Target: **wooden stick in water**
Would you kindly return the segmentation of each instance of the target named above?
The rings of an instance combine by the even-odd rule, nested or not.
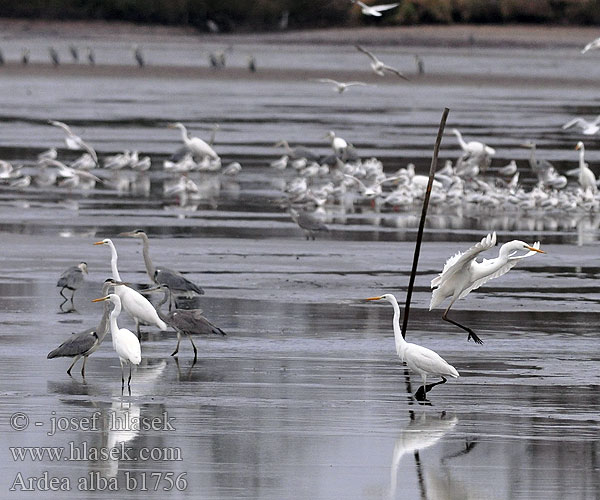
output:
[[[420,221],[414,253],[413,262],[410,278],[407,290],[403,321],[401,332],[403,337],[405,337],[407,328],[410,307],[418,263],[426,216],[430,198],[434,177],[437,167],[439,150],[449,110],[448,108],[444,108],[434,148],[432,160],[430,168],[428,184],[425,193]]]

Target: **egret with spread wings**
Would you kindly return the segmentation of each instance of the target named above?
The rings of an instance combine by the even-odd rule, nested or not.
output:
[[[496,245],[496,232],[488,235],[465,252],[459,252],[448,259],[441,274],[432,280],[431,285],[433,291],[429,310],[438,307],[446,298],[451,297],[450,303],[441,318],[468,332],[468,340],[472,339],[479,344],[483,343],[473,330],[447,317],[449,310],[457,300],[465,297],[473,290],[477,289],[489,280],[502,276],[510,270],[523,258],[545,252],[539,249],[539,241],[531,246],[521,240],[514,240],[504,244],[500,248],[498,257],[491,259],[483,259],[482,263],[476,260],[477,256],[482,252],[491,248]],[[524,255],[514,255],[520,250],[529,250]]]

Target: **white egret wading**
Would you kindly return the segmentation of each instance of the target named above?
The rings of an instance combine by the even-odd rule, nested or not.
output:
[[[132,369],[132,365],[139,365],[141,361],[141,346],[139,340],[135,334],[126,328],[118,328],[117,319],[121,311],[121,300],[117,294],[110,294],[106,296],[92,301],[97,302],[109,300],[115,305],[110,315],[110,325],[113,347],[119,358],[121,366],[122,376],[122,394],[123,394],[125,382],[124,375],[124,365],[129,364],[129,370],[128,387],[129,395],[131,395],[131,389],[130,385]]]
[[[422,400],[426,400],[427,386],[427,376],[438,376],[442,378],[442,381],[437,383],[445,383],[447,376],[455,378],[459,377],[458,371],[434,351],[419,345],[407,342],[402,336],[400,324],[400,308],[394,295],[390,294],[383,294],[385,295],[364,299],[368,301],[377,301],[381,300],[386,301],[392,304],[394,310],[393,327],[397,354],[402,362],[406,362],[407,367],[422,376],[423,388],[423,393]]]

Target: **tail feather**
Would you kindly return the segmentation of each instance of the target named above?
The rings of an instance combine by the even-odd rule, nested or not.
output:
[[[439,288],[433,290],[429,308],[430,311],[438,306],[445,300],[446,296],[445,296],[441,293]]]

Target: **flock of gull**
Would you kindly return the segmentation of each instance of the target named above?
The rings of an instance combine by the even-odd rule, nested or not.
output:
[[[322,219],[328,207],[338,205],[351,210],[356,206],[366,205],[379,210],[410,210],[423,199],[429,178],[417,174],[414,164],[410,163],[390,174],[385,173],[383,163],[377,158],[361,158],[353,144],[330,130],[325,136],[331,148],[330,155],[319,155],[300,145],[293,147],[284,139],[273,147],[284,148],[284,154],[269,164],[269,168],[280,172],[284,181],[282,205],[309,239],[327,228]],[[183,337],[190,339],[197,360],[197,349],[192,336],[226,333],[204,316],[202,310],[179,307],[181,298],[203,295],[205,291],[176,270],[154,266],[150,256],[148,235],[140,229],[118,235],[141,240],[146,271],[153,286],[142,293],[121,279],[117,264],[118,257],[115,245],[109,238],[93,243],[110,249],[112,277],[104,281],[101,296],[93,302],[104,302],[104,311],[97,326],[71,336],[48,354],[48,358],[65,357],[74,358],[67,371],[69,375],[76,362],[83,357],[81,373],[85,377],[85,360],[100,347],[109,330],[121,364],[122,394],[125,388],[125,367],[129,366],[127,385],[131,395],[131,368],[142,360],[140,325],[148,325],[161,331],[171,328],[177,332],[177,344],[172,356],[177,354]],[[549,161],[542,158],[532,141],[521,144],[529,150],[528,174],[536,179],[529,190],[520,181],[521,170],[514,160],[500,167],[491,165],[497,150],[482,142],[465,139],[458,129],[451,129],[462,152],[456,161],[448,160],[435,174],[430,203],[449,207],[472,205],[491,210],[600,211],[598,181],[585,160],[585,145],[581,140],[573,145],[579,156],[577,167],[561,173]],[[14,189],[58,187],[68,189],[90,190],[102,185],[115,188],[110,172],[129,171],[138,182],[153,166],[151,158],[134,150],[100,158],[93,147],[74,132],[67,123],[51,120],[47,124],[63,130],[66,149],[82,152],[80,156],[68,163],[59,159],[56,147],[42,152],[33,166],[14,166],[6,161],[0,161],[0,182]],[[523,259],[543,252],[538,241],[530,245],[518,239],[502,244],[496,258],[478,261],[479,254],[496,246],[496,233],[490,233],[474,246],[449,258],[440,274],[431,281],[432,294],[430,309],[438,308],[446,299],[451,299],[441,318],[468,332],[468,339],[480,344],[484,343],[472,329],[447,317],[453,304],[490,280],[502,276]],[[188,174],[192,172],[236,176],[243,168],[237,161],[224,166],[214,147],[214,136],[207,141],[189,134],[185,124],[178,122],[168,126],[181,132],[182,147],[162,163],[162,169],[177,176],[164,185],[164,196],[177,196],[184,201],[202,191]],[[390,302],[394,311],[393,326],[398,357],[422,377],[423,385],[419,399],[426,400],[428,390],[450,377],[459,378],[458,370],[433,351],[405,340],[400,328],[400,308],[394,295],[386,294],[364,300]],[[87,264],[83,262],[64,271],[57,283],[65,303],[73,305],[75,292],[80,287],[87,272]],[[402,72],[386,64],[361,45],[355,48],[369,58],[372,71],[379,75],[391,74],[406,80]],[[592,136],[600,132],[600,116],[592,122],[578,116],[564,124],[563,129],[580,128],[583,136]],[[331,84],[339,94],[365,83],[355,81],[346,83],[322,77],[318,82]],[[355,0],[366,15],[378,16],[397,5],[369,6]],[[136,333],[118,326],[118,318],[123,310],[135,321]],[[162,299],[156,308],[144,295],[161,291]],[[134,56],[140,67],[145,64],[140,48],[134,46]],[[600,47],[600,39],[588,44],[583,52]],[[427,386],[427,377],[441,377],[441,381]],[[149,179],[147,188],[140,191],[147,197],[149,193]],[[161,309],[168,301],[168,313]],[[70,298],[64,294],[65,289],[72,292]]]

